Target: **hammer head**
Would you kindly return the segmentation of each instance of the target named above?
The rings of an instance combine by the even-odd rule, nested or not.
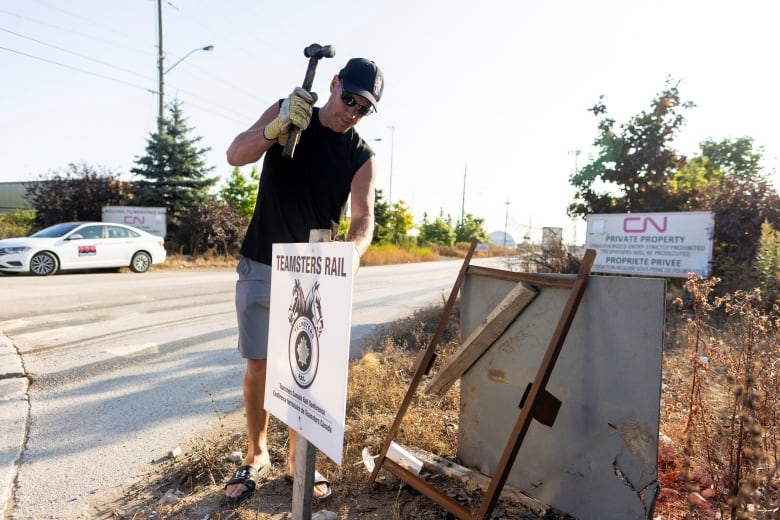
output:
[[[312,44],[304,49],[304,55],[309,58],[331,58],[335,56],[335,48],[330,45],[323,46],[316,44]]]

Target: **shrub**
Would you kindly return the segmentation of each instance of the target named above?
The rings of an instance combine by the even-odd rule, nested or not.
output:
[[[0,214],[0,239],[27,236],[33,232],[35,228],[34,224],[35,214],[35,210],[18,210],[12,213]]]

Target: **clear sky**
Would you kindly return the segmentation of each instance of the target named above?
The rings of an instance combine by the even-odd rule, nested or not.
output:
[[[584,241],[584,224],[575,225],[564,213],[573,193],[567,178],[588,160],[596,133],[596,118],[588,111],[603,94],[610,114],[619,124],[648,108],[669,77],[680,82],[680,95],[698,106],[686,113],[687,124],[674,145],[682,154],[694,154],[702,140],[750,136],[764,149],[764,165],[778,188],[780,85],[777,63],[780,5],[776,1],[566,0],[539,2],[520,0],[396,0],[383,2],[207,0],[163,0],[164,71],[194,49],[214,44],[212,52],[196,51],[164,74],[166,102],[179,98],[193,136],[200,136],[214,174],[224,178],[231,172],[224,152],[235,135],[253,123],[267,106],[302,83],[308,60],[301,51],[312,42],[336,47],[336,57],[319,62],[313,89],[326,97],[328,82],[350,56],[373,58],[384,72],[386,85],[379,112],[364,119],[357,129],[374,147],[380,169],[377,184],[387,199],[406,201],[417,221],[444,213],[457,220],[463,210],[485,219],[488,231],[507,231],[519,240],[529,233],[538,241],[543,226],[563,227],[565,241]],[[79,162],[106,167],[130,179],[129,171],[156,127],[158,81],[156,0],[0,0],[0,181],[25,181]]]

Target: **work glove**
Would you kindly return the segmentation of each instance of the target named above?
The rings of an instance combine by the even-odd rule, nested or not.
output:
[[[317,99],[316,93],[311,93],[300,87],[296,87],[292,93],[283,101],[280,108],[280,112],[275,119],[265,126],[263,133],[264,137],[269,140],[276,140],[284,147],[292,124],[304,131],[307,128],[311,120],[313,110],[313,106]]]

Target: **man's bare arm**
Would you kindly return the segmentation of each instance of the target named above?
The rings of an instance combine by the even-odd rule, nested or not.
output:
[[[248,129],[237,135],[227,150],[227,160],[230,165],[235,166],[242,166],[256,162],[260,159],[263,155],[276,141],[266,139],[263,133],[265,126],[275,119],[280,110],[278,103],[275,103],[264,112],[257,122],[256,122]]]
[[[354,242],[358,252],[362,255],[369,247],[373,238],[374,224],[374,187],[376,171],[376,164],[373,156],[363,164],[353,177],[351,188],[351,218],[346,240]]]

